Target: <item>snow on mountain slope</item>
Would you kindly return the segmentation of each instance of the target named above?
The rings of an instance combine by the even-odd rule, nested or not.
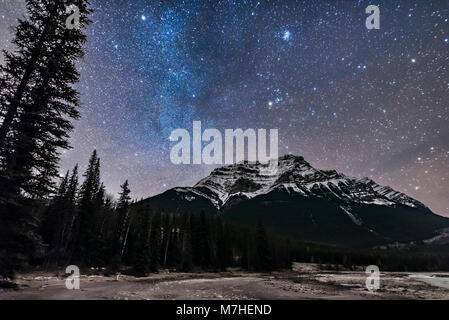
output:
[[[190,200],[196,196],[208,199],[217,209],[221,209],[233,199],[250,199],[262,194],[266,194],[277,189],[284,189],[291,194],[295,193],[307,197],[328,197],[345,201],[350,201],[369,204],[389,206],[398,205],[427,209],[422,203],[388,187],[379,185],[369,178],[360,179],[348,177],[333,170],[319,170],[314,168],[300,156],[287,155],[279,158],[277,174],[272,175],[266,174],[262,164],[245,162],[216,169],[208,176],[197,183],[194,187],[173,189],[180,194],[184,193]]]

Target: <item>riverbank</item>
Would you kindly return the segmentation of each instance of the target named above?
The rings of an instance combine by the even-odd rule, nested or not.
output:
[[[449,289],[445,287],[449,277],[449,273],[426,273],[380,272],[380,289],[372,292],[367,289],[365,284],[367,275],[363,270],[355,271],[326,271],[313,264],[294,264],[293,269],[270,274],[250,273],[237,270],[221,273],[175,273],[166,271],[140,278],[124,275],[117,276],[91,275],[80,275],[80,290],[68,290],[65,285],[66,278],[60,272],[34,272],[18,275],[15,281],[19,289],[0,289],[0,299],[14,300],[18,299],[35,300],[74,300],[78,299],[101,300],[171,300],[184,299],[188,300],[217,299],[230,299],[234,300],[251,299],[384,299],[449,299]]]

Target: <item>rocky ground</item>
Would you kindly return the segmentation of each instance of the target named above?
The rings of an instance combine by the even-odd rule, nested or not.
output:
[[[68,290],[65,286],[65,278],[63,272],[35,272],[18,275],[15,281],[18,285],[18,290],[6,289],[0,289],[0,299],[123,299],[127,300],[138,299],[298,299],[449,299],[449,273],[425,274],[409,273],[381,272],[380,279],[380,289],[372,292],[366,289],[365,283],[367,275],[363,270],[357,271],[331,271],[321,270],[317,265],[309,264],[294,264],[294,269],[270,274],[248,273],[236,270],[223,273],[178,273],[162,272],[141,278],[123,275],[118,276],[88,275],[81,275],[80,282],[80,290]]]

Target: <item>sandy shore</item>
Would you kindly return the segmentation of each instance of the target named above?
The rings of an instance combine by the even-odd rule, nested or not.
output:
[[[18,290],[0,289],[0,299],[64,299],[68,300],[81,299],[123,299],[127,300],[140,299],[150,300],[171,299],[288,299],[449,299],[449,289],[445,287],[448,283],[449,273],[427,274],[417,274],[389,272],[382,272],[380,278],[380,289],[374,292],[368,291],[365,286],[366,274],[362,271],[331,271],[319,270],[318,266],[310,264],[295,264],[293,270],[263,274],[249,273],[238,271],[222,273],[175,273],[163,272],[142,278],[138,278],[122,275],[118,278],[99,275],[81,275],[80,282],[80,290],[68,290],[65,286],[65,279],[63,273],[35,272],[19,275],[15,281],[20,286]]]

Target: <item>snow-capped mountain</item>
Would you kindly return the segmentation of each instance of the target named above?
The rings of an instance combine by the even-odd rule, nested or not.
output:
[[[268,170],[265,164],[245,162],[216,169],[208,176],[201,180],[194,187],[180,187],[169,190],[162,194],[145,200],[149,205],[173,211],[190,212],[204,211],[215,214],[220,214],[230,219],[250,224],[260,217],[270,226],[281,232],[308,240],[338,243],[353,243],[354,237],[362,239],[364,243],[371,245],[383,244],[399,241],[419,241],[438,236],[438,230],[449,227],[449,219],[436,215],[422,203],[387,186],[382,186],[368,178],[361,179],[349,177],[334,170],[319,170],[314,168],[302,157],[288,155],[278,158],[278,166],[275,175]]]
[[[278,169],[276,174],[270,174],[267,170],[263,170],[267,165],[245,162],[216,169],[207,177],[198,182],[193,188],[176,188],[175,192],[186,193],[186,199],[193,199],[195,192],[198,196],[208,198],[218,210],[225,207],[227,203],[236,197],[250,199],[262,194],[266,194],[276,189],[284,189],[290,193],[297,193],[306,197],[334,197],[341,200],[356,201],[356,202],[389,206],[394,205],[403,205],[427,209],[422,203],[388,187],[379,185],[369,178],[360,179],[348,177],[333,170],[318,170],[313,167],[301,157],[287,155],[278,159]]]

